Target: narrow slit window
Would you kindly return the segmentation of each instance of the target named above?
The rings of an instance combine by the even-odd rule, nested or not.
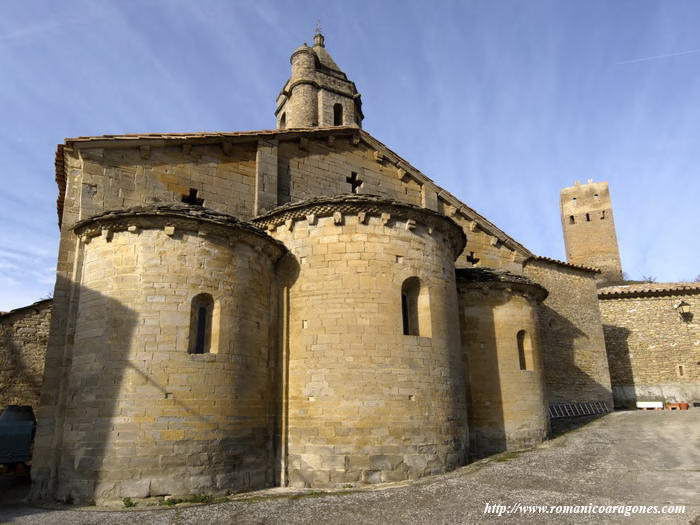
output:
[[[426,285],[422,285],[418,277],[410,277],[404,281],[401,290],[401,303],[403,330],[404,335],[418,336],[427,337],[431,337],[431,317],[429,291]]]
[[[606,216],[605,218],[605,210],[604,210],[602,211],[601,212],[601,220],[605,220]]]
[[[196,336],[195,349],[194,353],[205,353],[205,348],[207,325],[207,308],[203,307],[198,307],[197,328],[197,332]]]
[[[588,213],[586,213],[586,221],[589,222],[591,221],[590,214]]]
[[[569,215],[569,224],[575,224],[575,218],[572,214],[570,217]]]
[[[333,107],[334,122],[334,126],[339,126],[343,125],[343,108],[341,104],[340,103],[336,103]]]
[[[403,292],[401,296],[402,300],[402,309],[403,331],[404,335],[411,335],[410,331],[409,310],[409,300],[408,296]]]
[[[532,346],[530,335],[524,330],[520,330],[516,335],[519,364],[520,370],[533,370],[534,368]]]
[[[191,305],[190,330],[189,346],[188,351],[192,354],[203,354],[212,352],[212,339],[214,315],[214,302],[212,296],[206,293],[202,293],[193,297]]]

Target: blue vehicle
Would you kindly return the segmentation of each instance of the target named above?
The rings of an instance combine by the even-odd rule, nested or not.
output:
[[[9,405],[0,416],[0,464],[12,471],[28,470],[27,463],[31,460],[32,447],[36,425],[36,421],[31,406]]]

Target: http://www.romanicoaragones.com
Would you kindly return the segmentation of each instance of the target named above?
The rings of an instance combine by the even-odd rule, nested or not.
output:
[[[584,505],[526,505],[519,503],[508,504],[485,503],[484,514],[503,516],[508,515],[564,514],[612,515],[623,515],[627,517],[642,514],[656,515],[661,514],[682,514],[686,512],[685,505],[668,505],[664,506],[652,505],[596,505],[592,504]]]

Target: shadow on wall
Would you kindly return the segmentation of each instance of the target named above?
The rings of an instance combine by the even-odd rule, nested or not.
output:
[[[275,303],[278,309],[276,317],[277,324],[271,322],[271,330],[275,332],[275,348],[272,374],[277,409],[275,410],[274,429],[275,485],[280,486],[285,486],[288,480],[287,464],[288,422],[288,398],[289,342],[289,325],[290,321],[289,308],[289,290],[297,281],[300,271],[299,263],[293,254],[288,252],[277,261],[276,266],[277,286],[275,292],[277,296]]]
[[[461,331],[462,348],[467,349],[465,353],[466,369],[466,394],[469,436],[469,461],[474,461],[507,450],[507,444],[503,405],[504,401],[501,385],[493,308],[480,308],[476,311],[460,306],[460,325],[465,328]]]
[[[120,498],[207,493],[217,494],[272,485],[271,398],[266,394],[272,374],[268,349],[240,332],[251,331],[249,316],[240,321],[238,311],[257,313],[258,300],[244,302],[228,296],[229,288],[220,288],[223,306],[239,322],[221,324],[231,331],[221,352],[197,355],[187,353],[188,326],[181,319],[190,319],[190,298],[197,292],[172,297],[173,301],[154,302],[149,298],[163,293],[155,276],[156,291],[146,288],[135,274],[104,278],[94,275],[92,283],[102,291],[58,280],[56,290],[71,289],[69,304],[80,306],[67,315],[65,350],[56,343],[47,363],[34,460],[32,498],[81,503],[102,502]],[[260,296],[260,292],[240,283],[237,298]],[[50,366],[50,362],[65,363],[65,367]],[[259,331],[268,331],[264,319]]]
[[[41,375],[37,374],[23,356],[22,350],[5,326],[0,326],[1,337],[0,342],[0,365],[3,371],[3,380],[0,386],[0,412],[8,405],[31,405],[36,412],[41,388]]]
[[[634,377],[634,372],[632,366],[628,341],[632,332],[627,328],[608,325],[603,325],[607,351],[607,355],[613,389],[613,397],[616,408],[636,408],[637,401]]]
[[[611,398],[609,390],[576,365],[576,340],[581,338],[588,339],[587,335],[574,324],[549,306],[543,304],[538,306],[538,313],[541,343],[547,398],[549,403],[568,402],[605,401],[609,406]],[[592,355],[591,349],[586,349],[584,353]],[[600,348],[601,354],[606,349]]]
[[[55,499],[69,503],[93,501],[96,487],[110,479],[103,468],[109,468],[109,453],[116,454],[116,448],[109,448],[112,432],[120,433],[122,424],[114,419],[121,415],[131,417],[139,411],[134,400],[130,414],[121,414],[116,400],[125,380],[125,370],[132,367],[128,359],[129,344],[139,321],[136,313],[116,300],[71,282],[59,275],[55,290],[70,290],[69,304],[75,305],[65,318],[65,348],[55,344],[49,349],[34,452],[32,498],[37,499]],[[125,436],[125,427],[121,437],[136,439],[136,432],[132,428],[131,435]],[[127,465],[131,460],[127,457],[119,457]],[[52,363],[63,363],[63,367],[52,366]],[[55,308],[64,306],[56,302]]]

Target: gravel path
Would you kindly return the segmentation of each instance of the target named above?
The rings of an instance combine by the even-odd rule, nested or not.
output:
[[[182,524],[360,524],[549,523],[556,524],[583,523],[669,524],[700,525],[700,409],[681,412],[619,412],[608,415],[550,441],[532,451],[493,457],[448,474],[424,479],[417,482],[354,492],[301,494],[283,489],[274,489],[225,503],[154,510],[107,511],[69,508],[46,509],[17,504],[0,506],[0,523],[35,524]],[[532,514],[488,515],[483,512],[487,503],[506,505],[656,505],[686,505],[686,512],[681,514],[651,515]]]

